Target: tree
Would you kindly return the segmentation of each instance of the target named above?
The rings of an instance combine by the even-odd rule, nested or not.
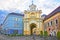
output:
[[[46,31],[44,31],[44,36],[47,37],[48,36],[48,32]]]
[[[57,35],[58,40],[60,39],[60,30],[59,32],[58,30]]]

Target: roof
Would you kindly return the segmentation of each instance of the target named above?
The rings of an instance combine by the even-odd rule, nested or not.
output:
[[[24,16],[24,14],[14,13],[10,13],[7,15],[13,15]]]
[[[60,12],[60,6],[57,8],[48,15],[45,17],[44,21],[48,19],[59,12]]]

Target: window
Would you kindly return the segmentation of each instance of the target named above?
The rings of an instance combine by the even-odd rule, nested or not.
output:
[[[52,26],[52,22],[51,20],[51,24]]]
[[[30,17],[33,18],[35,18],[35,14],[33,13],[31,13]]]
[[[45,22],[44,25],[44,30],[46,30],[47,26]]]
[[[14,24],[14,27],[18,27],[18,24]]]
[[[49,27],[49,22],[48,25]]]
[[[15,23],[14,26],[15,27],[19,27],[19,23]]]
[[[15,18],[16,21],[18,21],[18,18]]]
[[[14,34],[18,34],[18,30],[14,30]]]
[[[58,21],[56,18],[56,23],[57,25]]]

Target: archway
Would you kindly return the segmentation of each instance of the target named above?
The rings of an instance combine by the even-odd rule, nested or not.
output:
[[[36,28],[36,24],[35,23],[31,23],[30,26],[30,30],[32,36],[33,33],[33,29]]]

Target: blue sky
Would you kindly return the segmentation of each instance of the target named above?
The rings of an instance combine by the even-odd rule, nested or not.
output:
[[[0,0],[0,10],[2,10],[2,12],[4,12],[4,13],[2,13],[0,12],[0,20],[3,20],[9,12],[17,12],[20,13],[20,12],[24,12],[24,10],[26,10],[29,9],[29,5],[31,5],[31,2],[32,0]],[[60,6],[60,0],[33,0],[35,5],[36,5],[39,10],[42,10],[42,14],[47,14],[47,15],[52,12],[53,10],[56,9],[58,6]],[[0,21],[1,24],[1,21]],[[7,12],[5,13],[5,12]],[[2,18],[1,18],[2,17]]]

